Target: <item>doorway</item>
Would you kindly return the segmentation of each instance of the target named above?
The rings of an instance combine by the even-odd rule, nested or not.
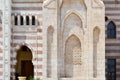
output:
[[[18,80],[18,76],[24,76],[28,78],[26,79],[28,80],[28,79],[30,76],[34,77],[34,67],[32,61],[32,53],[30,49],[26,46],[22,45],[24,46],[20,46],[22,47],[17,51],[17,58],[16,71],[16,75],[15,73],[16,77],[16,80]]]
[[[116,59],[107,59],[106,68],[107,68],[106,71],[106,80],[116,80]]]
[[[24,60],[22,61],[21,62],[21,73],[22,75],[27,77],[32,76],[33,76],[34,72],[33,73],[34,69],[33,71],[34,68],[31,60]]]

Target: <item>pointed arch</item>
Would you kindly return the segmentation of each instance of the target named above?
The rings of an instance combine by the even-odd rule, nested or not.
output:
[[[15,75],[13,75],[15,79],[17,79],[17,75],[19,75],[21,73],[17,72],[18,70],[15,69],[17,68],[18,65],[17,65],[19,62],[17,57],[18,57],[18,53],[21,53],[20,49],[24,46],[25,46],[30,50],[28,54],[29,55],[29,60],[31,60],[31,63],[33,64],[33,70],[36,69],[34,68],[34,60],[35,60],[34,58],[36,57],[34,56],[35,55],[34,53],[35,53],[34,50],[31,44],[25,43],[25,42],[18,43],[12,48],[12,54],[14,54],[14,55],[11,55],[11,62],[12,62],[12,66],[16,66],[14,68],[11,68],[14,69],[13,73],[15,73]],[[26,54],[27,55],[27,54]],[[31,56],[31,57],[30,57]],[[23,57],[22,57],[23,58]],[[25,58],[25,57],[24,57]],[[28,59],[28,58],[27,58]],[[25,59],[24,60],[25,60]],[[34,71],[33,71],[34,72]],[[34,73],[33,74],[34,74]]]
[[[27,46],[32,52],[33,54],[33,50],[34,50],[30,44],[26,43],[22,42],[24,43],[18,43],[15,47],[14,51],[16,52],[18,50],[23,46]]]
[[[97,66],[98,56],[97,58],[98,52],[98,46],[100,33],[100,29],[97,27],[96,26],[93,30],[93,77],[95,77],[96,79],[97,75]]]
[[[65,47],[64,62],[64,76],[67,77],[72,77],[76,74],[80,74],[78,72],[80,71],[77,72],[73,70],[77,69],[73,67],[75,67],[75,65],[80,65],[81,63],[81,43],[79,39],[76,35],[70,35],[72,36],[68,37],[67,41],[66,39]]]
[[[95,41],[92,41],[96,43],[99,42],[99,37],[100,31],[99,27],[95,27],[93,30],[93,40]]]
[[[78,11],[75,10],[71,10],[67,12],[62,23],[62,26],[64,26],[64,24],[67,19],[71,14],[75,14],[81,21],[83,23],[82,19],[83,21],[83,19],[81,15],[80,15]],[[83,27],[83,24],[82,25]]]
[[[16,75],[20,76],[18,75],[20,75],[24,76],[23,75],[27,77],[27,80],[29,76],[34,76],[34,66],[32,62],[32,58],[33,58],[32,52],[26,45],[22,45],[17,51],[17,57],[16,58],[17,62],[15,67]],[[16,76],[16,80],[17,80],[17,76]],[[29,67],[28,68],[28,66],[29,66]]]
[[[27,45],[23,45],[16,51],[18,52],[20,50],[25,52],[29,52],[29,56],[31,56],[29,58],[31,61],[33,57],[32,52],[29,47],[25,46]],[[18,59],[19,55],[20,55],[22,54],[17,54],[16,58]],[[27,55],[26,57],[28,58]],[[22,56],[22,58],[23,58],[23,57]]]
[[[75,11],[70,11],[65,17],[63,21],[62,31],[63,35],[62,34],[64,41],[67,36],[68,38],[68,36],[70,33],[71,32],[75,33],[73,32],[79,33],[82,33],[83,35],[84,30],[83,32],[83,27],[82,20],[78,14],[79,13],[73,12]],[[76,31],[77,29],[77,32]]]
[[[52,69],[52,62],[51,64],[52,57],[51,59],[52,55],[52,51],[53,53],[52,49],[53,39],[54,28],[51,26],[49,26],[47,30],[47,77],[50,78],[51,77]]]
[[[112,21],[110,21],[107,26],[107,38],[111,39],[112,38],[116,38],[116,26],[114,22]]]
[[[71,37],[73,37],[77,39],[79,42],[81,47],[81,42],[77,35],[76,34],[72,34],[66,39],[65,46],[68,41],[68,39],[69,41]]]

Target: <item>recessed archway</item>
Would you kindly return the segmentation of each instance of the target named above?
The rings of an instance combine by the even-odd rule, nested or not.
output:
[[[100,29],[97,27],[95,27],[93,31],[93,77],[96,78],[97,76],[97,65],[98,61],[97,63],[98,59],[98,53],[99,45],[98,47],[100,34]]]
[[[53,49],[52,51],[53,38],[54,34],[53,36],[54,30],[55,29],[51,26],[49,26],[47,30],[47,77],[50,78],[52,77],[52,57]]]
[[[77,76],[78,77],[80,73],[81,59],[81,43],[78,37],[74,35],[71,35],[67,40],[65,46],[64,62],[64,71],[65,77],[68,77],[69,78]]]
[[[17,80],[17,77],[20,76],[26,76],[27,78],[27,80],[30,76],[34,76],[34,67],[32,61],[32,54],[31,50],[26,46],[24,45],[20,47],[21,48],[17,50],[17,54],[16,59],[17,60],[16,67],[16,80]]]

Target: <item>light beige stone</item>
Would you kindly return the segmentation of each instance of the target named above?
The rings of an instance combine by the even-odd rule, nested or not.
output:
[[[51,68],[51,77],[48,78],[47,75],[49,72],[45,71],[48,69],[46,65],[48,64],[44,64],[44,75],[43,77],[44,79],[55,80],[59,79],[60,80],[105,80],[105,65],[100,63],[104,63],[105,61],[105,51],[105,45],[104,47],[105,41],[105,34],[103,34],[105,30],[105,25],[104,18],[105,8],[103,2],[100,0],[99,1],[93,0],[62,0],[58,1],[56,0],[55,2],[51,0],[47,0],[48,2],[49,3],[45,2],[46,3],[44,4],[49,6],[43,8],[43,34],[46,35],[47,34],[47,30],[49,26],[52,26],[54,30],[53,37],[53,42],[51,50],[53,50],[53,53],[51,53],[51,59],[52,63]],[[44,36],[43,40],[44,46],[43,45],[44,53],[44,63],[47,61],[48,52],[47,47],[50,44],[47,44],[48,37],[47,36]],[[54,7],[50,4],[53,4],[54,2]]]
[[[9,80],[10,76],[14,79],[15,79],[15,72],[17,72],[14,67],[18,62],[20,66],[21,65],[20,61],[23,60],[32,60],[34,67],[34,76],[35,78],[39,77],[43,80],[105,80],[105,27],[105,23],[104,19],[105,15],[105,8],[102,0],[0,0],[0,27],[2,27],[2,32],[1,30],[0,35],[5,36],[1,38],[0,37],[1,44],[2,42],[3,46],[0,46],[0,48],[3,52],[0,56],[2,56],[3,60],[1,61],[3,74],[0,77],[1,80]],[[32,54],[32,58],[28,59],[27,59],[26,55],[21,54],[22,57],[19,62],[16,58],[17,54],[17,52],[22,45],[26,46],[30,49]],[[20,25],[20,16],[23,16],[24,24],[25,25]],[[26,16],[28,16],[30,20],[30,25],[26,25]],[[33,27],[32,22],[32,16],[34,16],[36,20],[35,24]],[[15,21],[14,17],[17,16],[18,18],[18,25],[15,25]],[[42,39],[38,39],[38,35],[42,37]],[[38,68],[41,64],[42,68]],[[30,36],[35,38],[29,38]],[[12,6],[12,10],[10,9]]]

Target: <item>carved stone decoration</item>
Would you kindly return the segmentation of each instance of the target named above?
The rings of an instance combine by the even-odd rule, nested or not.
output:
[[[44,0],[43,4],[44,8],[53,9],[57,8],[56,7],[55,4],[56,6],[55,2],[57,1],[53,0]]]
[[[93,0],[92,3],[92,7],[100,8],[104,7],[104,5],[103,0]]]
[[[76,46],[73,50],[73,64],[76,65],[81,65],[81,49],[80,49],[77,47]]]

